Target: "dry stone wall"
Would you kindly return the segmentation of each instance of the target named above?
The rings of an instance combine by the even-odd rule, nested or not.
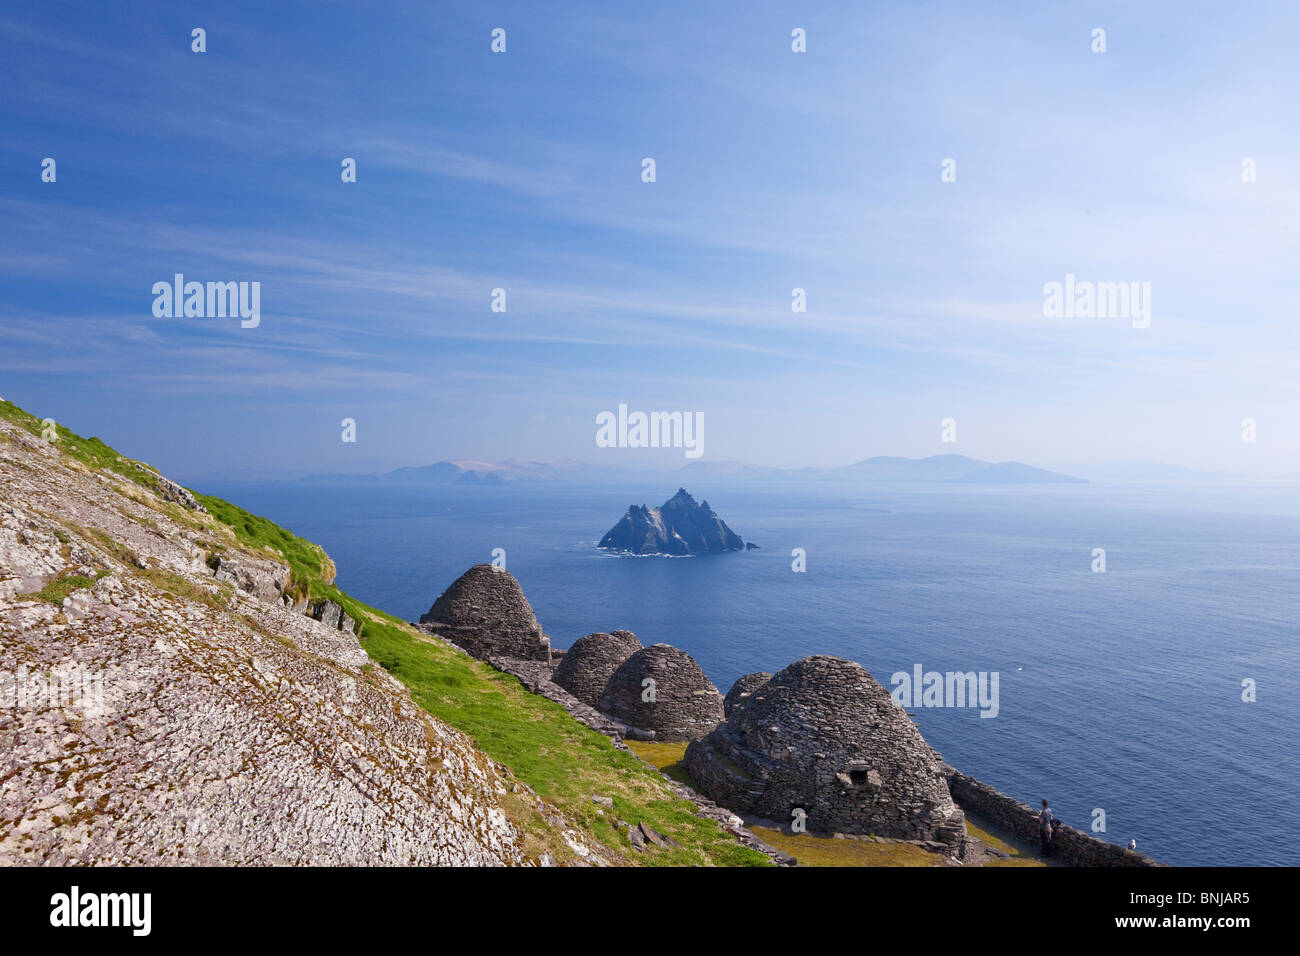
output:
[[[499,656],[550,662],[550,639],[544,634],[518,581],[505,569],[486,564],[480,564],[470,568],[435,601],[429,612],[419,619],[422,627],[451,641],[483,661]]]
[[[966,810],[1037,846],[1039,840],[1038,809],[1019,801],[944,763],[943,769],[954,799]],[[1158,866],[1163,865],[1147,855],[1105,841],[1072,827],[1063,825],[1057,828],[1052,843],[1052,856],[1060,862],[1076,866]]]
[[[693,740],[706,734],[723,719],[722,696],[689,654],[667,644],[656,644],[633,653],[611,676],[598,703],[598,709],[629,726],[629,734],[635,738],[669,741]]]
[[[643,647],[640,641],[631,631],[620,630],[610,633],[598,632],[579,639],[565,654],[555,670],[553,680],[576,698],[593,707],[597,706],[610,678],[622,663]]]
[[[706,737],[688,746],[685,767],[706,795],[740,813],[786,822],[802,810],[809,832],[843,832],[959,844],[965,835],[964,816],[950,795],[937,755],[888,692],[856,662],[820,655],[798,660],[735,704],[730,716]]]
[[[730,717],[735,706],[742,700],[747,698],[757,689],[767,683],[774,676],[768,672],[755,672],[741,677],[733,685],[724,698],[724,712],[726,717]]]

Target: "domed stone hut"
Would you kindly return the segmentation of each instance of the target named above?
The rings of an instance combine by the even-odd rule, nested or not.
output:
[[[722,697],[694,659],[685,652],[666,644],[655,644],[635,652],[615,670],[596,705],[600,711],[628,725],[632,736],[663,741],[693,740],[711,731],[723,718]]]
[[[951,798],[938,754],[927,744],[904,710],[861,665],[841,658],[817,655],[798,660],[735,704],[729,717],[704,739],[693,742],[685,752],[685,768],[706,795],[732,811],[789,823],[796,808],[804,809],[809,832],[873,833],[878,836],[959,843],[965,832],[964,815]]]
[[[724,698],[724,713],[726,718],[730,718],[735,705],[741,700],[748,698],[751,693],[768,682],[774,676],[768,672],[755,672],[741,677],[733,685]]]
[[[593,707],[597,706],[609,679],[621,664],[643,647],[640,641],[631,631],[617,630],[610,633],[599,632],[588,635],[575,642],[564,655],[554,673],[552,680],[581,701]]]
[[[460,646],[473,656],[483,659],[499,656],[550,662],[550,639],[544,634],[517,580],[505,569],[481,563],[469,569],[439,596],[428,613],[420,618],[420,625]]]

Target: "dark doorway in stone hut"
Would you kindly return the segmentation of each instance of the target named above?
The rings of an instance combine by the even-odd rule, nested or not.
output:
[[[856,786],[863,786],[867,784],[868,780],[868,771],[865,769],[851,769],[849,772],[850,781]]]

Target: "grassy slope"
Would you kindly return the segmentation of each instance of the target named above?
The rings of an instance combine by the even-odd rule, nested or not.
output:
[[[713,822],[695,816],[693,805],[673,795],[654,770],[573,719],[558,705],[529,693],[515,680],[436,641],[432,641],[406,623],[356,600],[333,586],[335,567],[322,548],[219,498],[196,494],[214,520],[156,501],[152,505],[195,527],[222,526],[228,535],[228,545],[213,541],[215,551],[230,546],[280,559],[291,567],[290,590],[297,595],[338,601],[355,621],[366,653],[409,688],[415,701],[431,714],[467,734],[481,750],[506,767],[587,832],[634,863],[657,865],[771,865],[765,856],[738,845]],[[88,468],[118,476],[149,490],[157,489],[157,472],[141,469],[96,438],[84,439],[59,425],[57,447]],[[571,857],[560,834],[530,808],[515,806],[512,815],[536,848],[547,848],[561,858]],[[619,818],[632,823],[644,822],[680,842],[682,849],[633,852],[614,822]],[[38,436],[43,432],[40,420],[7,402],[0,402],[0,414]],[[588,799],[591,794],[613,798],[614,810],[602,809]]]
[[[627,849],[626,834],[615,828],[616,819],[652,826],[683,844],[680,850],[649,850],[635,862],[670,865],[768,865],[767,857],[737,845],[714,822],[696,816],[694,805],[671,794],[657,774],[633,755],[616,749],[609,740],[573,720],[559,705],[527,692],[515,678],[502,674],[441,643],[418,639],[408,629],[387,625],[372,629],[368,624],[363,646],[372,657],[411,689],[414,699],[432,714],[467,733],[481,749],[506,766],[608,847]],[[593,795],[613,798],[613,812],[603,811],[587,798]]]

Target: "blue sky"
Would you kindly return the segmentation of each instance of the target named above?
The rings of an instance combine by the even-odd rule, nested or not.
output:
[[[378,469],[450,458],[567,457],[618,464],[681,462],[680,453],[595,448],[595,414],[618,407],[703,412],[707,459],[832,466],[875,454],[958,453],[1056,466],[1141,458],[1230,472],[1300,473],[1297,409],[1300,171],[1296,5],[1261,2],[1245,13],[1209,3],[935,4],[707,4],[316,4],[129,3],[120,11],[49,2],[1,13],[0,395],[184,477]],[[1088,280],[1151,282],[1152,323],[1043,317],[1043,285],[1070,273]],[[153,317],[151,286],[178,272],[198,281],[260,281],[262,322]],[[357,159],[357,183],[340,182],[342,157]],[[940,443],[940,420],[955,418],[958,442]],[[207,30],[207,53],[190,52],[192,28]],[[357,420],[357,443],[339,440],[344,416]],[[507,289],[507,313],[489,311],[495,287]],[[808,312],[791,312],[792,288],[806,289]],[[790,51],[792,28],[807,31],[807,53]],[[489,50],[494,27],[508,31],[505,54]],[[57,182],[41,182],[42,158],[56,158]],[[657,182],[641,182],[642,157],[655,158]],[[1239,440],[1245,417],[1257,420],[1258,442]],[[956,159],[957,182],[940,182],[941,162]],[[1093,28],[1106,29],[1106,53],[1091,52]],[[1241,182],[1245,157],[1255,160],[1258,182]]]

